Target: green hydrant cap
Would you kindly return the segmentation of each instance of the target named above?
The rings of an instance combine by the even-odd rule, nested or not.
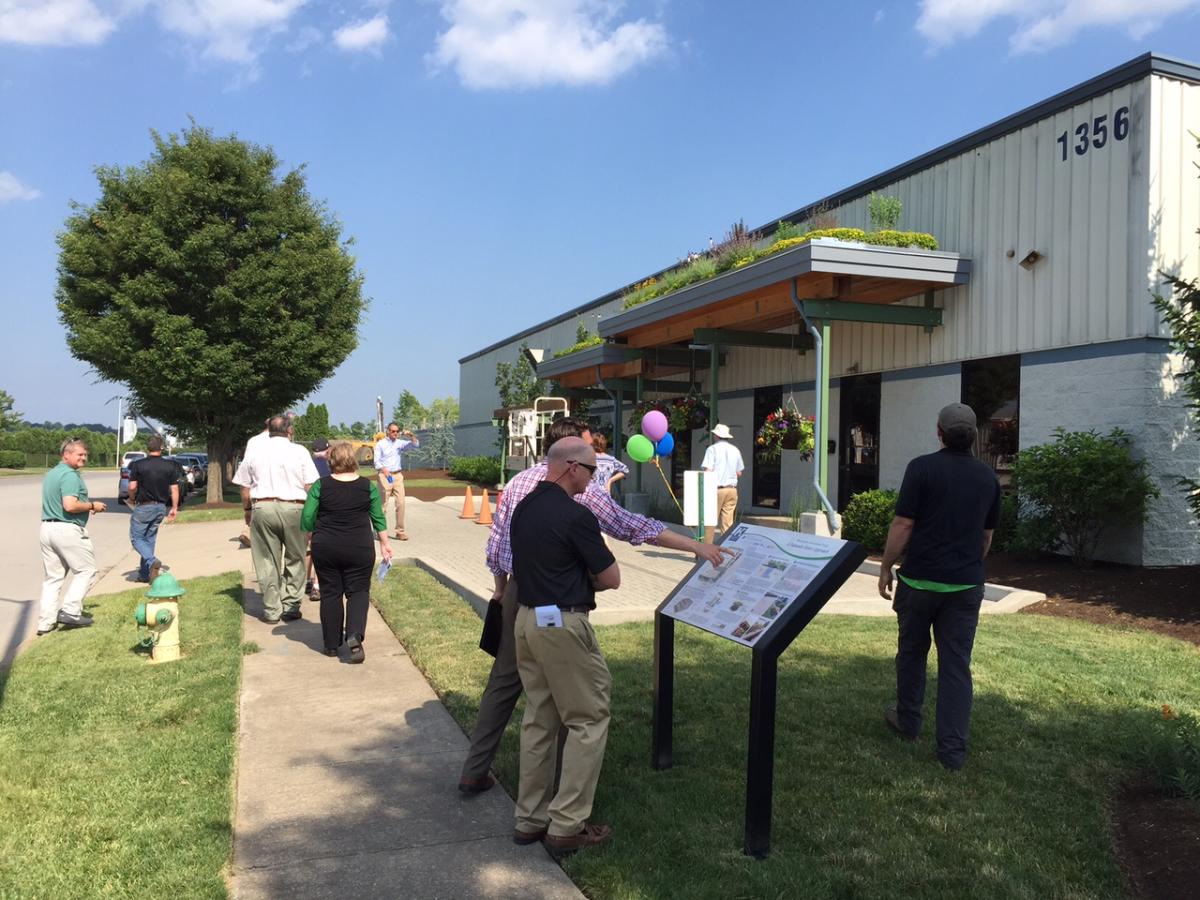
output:
[[[170,624],[174,617],[170,611],[164,608],[157,611],[156,618],[158,625],[166,625]]]
[[[136,607],[135,614],[135,621],[138,626],[145,626],[147,623],[147,608],[145,603],[141,603]]]
[[[173,574],[167,572],[161,574],[156,578],[146,596],[152,599],[169,599],[184,595],[186,591],[181,587]]]

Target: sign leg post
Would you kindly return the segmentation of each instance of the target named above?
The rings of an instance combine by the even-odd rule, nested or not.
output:
[[[652,740],[652,766],[656,769],[666,769],[672,767],[673,735],[673,647],[674,620],[658,611],[655,616]]]
[[[762,860],[769,855],[772,811],[774,749],[777,682],[777,658],[756,651],[753,655],[751,685],[749,732],[749,745],[747,757],[747,785],[744,848],[743,853]]]

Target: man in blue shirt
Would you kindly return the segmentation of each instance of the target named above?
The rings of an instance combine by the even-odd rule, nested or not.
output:
[[[419,440],[411,430],[401,430],[397,423],[393,422],[387,426],[387,437],[377,442],[374,449],[374,465],[377,472],[381,500],[386,517],[389,497],[393,499],[395,510],[395,538],[402,541],[408,540],[404,524],[405,491],[402,470],[403,453],[413,447],[419,447]]]

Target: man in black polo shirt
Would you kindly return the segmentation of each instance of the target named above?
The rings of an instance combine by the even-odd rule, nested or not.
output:
[[[175,463],[162,457],[164,442],[158,435],[152,435],[147,441],[147,456],[133,461],[130,466],[129,483],[129,502],[133,509],[130,528],[130,542],[141,558],[137,580],[144,582],[153,582],[163,566],[156,556],[156,540],[159,527],[165,517],[169,524],[175,521],[179,503],[179,469]]]
[[[879,575],[879,593],[891,600],[892,567],[903,553],[893,604],[900,625],[896,661],[897,703],[885,712],[885,723],[904,740],[915,741],[920,732],[931,627],[937,648],[938,676],[936,715],[936,744],[938,760],[949,770],[959,770],[965,761],[973,694],[970,661],[984,588],[984,561],[1000,516],[1001,489],[993,470],[970,455],[977,433],[975,412],[958,402],[941,409],[936,428],[943,447],[940,451],[913,459],[906,468]]]
[[[594,448],[580,437],[557,440],[547,455],[548,476],[514,509],[511,525],[511,540],[519,606],[515,626],[517,667],[527,699],[521,732],[520,774],[514,842],[527,845],[542,840],[555,857],[600,843],[612,835],[610,826],[588,823],[603,760],[610,717],[611,677],[587,615],[595,606],[595,591],[619,588],[620,572],[612,554],[604,544],[595,514],[572,498],[585,490],[596,468]],[[559,727],[567,730],[558,788],[554,784]]]

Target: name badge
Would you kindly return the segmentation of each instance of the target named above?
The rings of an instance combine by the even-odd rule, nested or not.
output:
[[[556,605],[535,607],[536,624],[538,628],[559,628],[563,626],[563,622],[561,609]]]

